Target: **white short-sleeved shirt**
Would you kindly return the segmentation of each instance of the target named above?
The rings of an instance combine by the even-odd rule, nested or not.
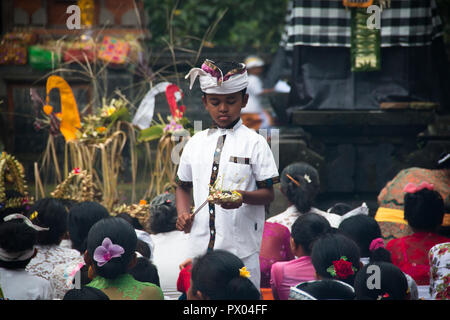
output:
[[[40,277],[32,275],[23,269],[17,270],[9,270],[4,268],[0,268],[0,284],[4,297],[10,300],[52,300],[53,298],[52,289],[49,281]]]
[[[263,136],[248,128],[239,120],[232,129],[207,129],[196,134],[185,144],[177,173],[178,184],[192,186],[195,209],[199,207],[207,198],[209,194],[209,185],[216,172],[217,185],[224,190],[240,190],[253,191],[263,187],[268,187],[279,181],[279,173],[272,152]],[[242,259],[260,251],[265,215],[265,209],[263,205],[257,205],[243,204],[240,208],[227,210],[217,205],[206,205],[196,214],[190,234],[189,233],[191,258],[205,253],[211,244],[210,240],[214,235],[214,244],[212,249],[223,249],[233,253]],[[210,215],[214,215],[214,228],[210,228]],[[223,145],[219,144],[223,135],[226,135]]]
[[[259,113],[263,111],[263,109],[260,98],[260,95],[263,91],[263,84],[260,78],[254,75],[248,75],[248,83],[247,92],[249,96],[246,106],[242,109],[242,113]]]

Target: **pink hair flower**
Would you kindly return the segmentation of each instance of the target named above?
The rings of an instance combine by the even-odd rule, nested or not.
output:
[[[381,238],[377,238],[371,241],[369,249],[371,251],[373,251],[379,248],[384,248],[384,240]]]
[[[434,190],[434,185],[431,184],[427,182],[424,181],[417,185],[411,182],[406,185],[403,190],[406,193],[415,193],[424,189],[433,190]]]
[[[97,263],[98,266],[101,267],[113,258],[119,257],[125,252],[123,248],[119,245],[113,244],[111,240],[107,237],[103,240],[103,241],[101,246],[97,247],[94,252],[93,258]]]

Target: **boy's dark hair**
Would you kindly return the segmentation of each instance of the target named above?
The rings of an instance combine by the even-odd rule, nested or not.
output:
[[[361,214],[343,220],[339,226],[338,230],[354,241],[358,246],[360,251],[361,257],[370,257],[370,261],[384,261],[391,262],[391,257],[390,252],[383,248],[379,248],[372,251],[369,250],[371,242],[377,238],[382,238],[382,233],[377,221],[374,218]]]
[[[67,219],[68,213],[65,206],[63,204],[59,199],[51,198],[45,198],[35,202],[28,211],[27,217],[31,219],[33,224],[50,229],[46,231],[41,231],[37,233],[37,244],[46,245],[58,245],[67,231]],[[34,212],[38,212],[35,217],[32,216]]]
[[[353,285],[356,272],[360,269],[360,255],[358,246],[354,241],[342,234],[338,233],[333,234],[331,233],[327,233],[314,242],[311,257],[312,262],[317,274],[323,278],[333,278],[347,283],[348,284]],[[346,279],[335,278],[326,270],[333,265],[333,261],[339,261],[342,257],[346,257],[348,262],[351,262],[356,271],[353,275],[349,275]]]
[[[240,269],[244,266],[243,262],[236,255],[224,250],[215,250],[195,259],[193,265],[191,273],[192,287],[193,292],[201,291],[203,295],[212,300],[260,300],[260,294],[258,290],[248,278],[240,276]]]
[[[330,279],[324,279],[322,280],[309,281],[298,284],[296,288],[304,291],[312,296],[318,300],[354,300],[355,296],[355,291],[344,282],[334,280]]]
[[[97,222],[102,219],[110,216],[106,208],[100,204],[96,202],[86,201],[75,205],[70,208],[68,218],[68,226],[69,236],[72,243],[73,248],[77,250],[83,254],[86,249],[86,242],[88,233],[91,227]]]
[[[152,283],[160,287],[160,281],[158,272],[157,267],[146,258],[140,257],[137,261],[136,265],[131,269],[130,268],[129,273],[138,281],[143,282],[147,282]]]
[[[376,263],[371,263],[363,267],[356,276],[354,286],[357,300],[403,300],[407,299],[408,282],[406,277],[402,271],[398,267],[391,263],[385,262],[374,262]],[[373,276],[375,272],[367,268],[378,268],[379,272],[379,287],[375,286],[369,288],[368,283],[371,283],[369,277]]]
[[[63,300],[110,300],[108,296],[102,291],[98,289],[91,287],[85,286],[79,289],[71,289],[67,291],[63,298]]]
[[[308,212],[311,208],[317,195],[320,190],[320,183],[318,171],[315,168],[308,164],[303,162],[297,162],[289,165],[283,169],[280,179],[281,185],[281,189],[291,203],[293,203],[299,212],[304,213]],[[298,182],[299,186],[287,176],[288,175]]]
[[[22,251],[31,250],[34,246],[36,242],[36,235],[37,231],[27,225],[20,219],[16,219],[6,222],[0,223],[0,247],[7,252],[12,253],[17,253]],[[31,256],[29,259],[21,261],[4,261],[0,260],[0,267],[8,269],[24,269],[28,264],[32,258]]]
[[[127,222],[123,219],[115,217],[110,217],[101,220],[94,224],[89,231],[87,239],[87,251],[94,264],[95,270],[98,275],[108,279],[113,279],[122,274],[127,273],[129,264],[134,256],[136,248],[137,240],[135,229]],[[124,253],[119,257],[113,258],[101,267],[99,267],[93,258],[94,252],[96,248],[102,245],[103,240],[108,237],[112,243],[120,246],[124,249]]]
[[[299,216],[294,223],[291,228],[291,235],[295,242],[296,246],[300,245],[305,253],[305,254],[310,255],[315,240],[324,234],[330,232],[331,227],[327,219],[317,214],[313,213],[307,213]]]
[[[442,223],[444,215],[444,202],[439,192],[433,190],[423,189],[414,193],[405,193],[404,198],[404,217],[412,228],[423,231],[435,231]]]

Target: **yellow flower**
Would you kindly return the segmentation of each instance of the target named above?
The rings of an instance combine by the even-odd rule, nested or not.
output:
[[[178,9],[174,11],[174,15],[177,16],[179,16],[181,14],[181,10]]]
[[[44,105],[43,108],[43,110],[46,115],[50,115],[52,113],[53,109],[54,108],[50,105]]]
[[[240,275],[241,277],[250,278],[250,273],[246,268],[245,266],[243,267],[240,269],[239,268]]]

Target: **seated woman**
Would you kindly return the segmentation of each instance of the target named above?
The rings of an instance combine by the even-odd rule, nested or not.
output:
[[[387,250],[391,252],[392,262],[400,268],[404,272],[410,275],[416,282],[419,286],[424,285],[429,286],[430,268],[428,260],[428,252],[434,245],[445,242],[449,242],[450,239],[442,236],[436,233],[437,228],[441,225],[444,214],[444,202],[439,192],[435,191],[433,185],[424,182],[419,185],[409,183],[404,189],[405,193],[404,200],[404,217],[414,234],[389,241],[386,247]]]
[[[293,260],[284,262],[277,262],[272,265],[270,281],[274,298],[281,300],[288,300],[290,288],[301,282],[315,280],[315,270],[310,257],[311,252],[314,242],[322,235],[332,231],[329,223],[324,217],[312,213],[308,213],[301,216],[297,219],[292,227],[292,235],[290,241],[290,245],[292,252],[297,258]]]
[[[87,245],[87,250],[84,256],[86,263],[89,267],[89,277],[93,280],[86,286],[95,288],[100,290],[107,295],[110,300],[163,300],[164,298],[162,291],[157,285],[147,282],[141,282],[135,279],[128,272],[136,263],[136,251],[137,237],[134,228],[122,218],[111,217],[99,221],[93,225],[88,234]]]
[[[282,172],[280,177],[281,189],[282,194],[288,199],[289,206],[284,212],[267,219],[268,222],[276,222],[285,226],[290,230],[292,225],[299,216],[305,213],[315,213],[325,217],[333,228],[337,228],[342,218],[341,216],[331,213],[325,212],[313,207],[314,201],[320,190],[320,184],[319,175],[316,169],[307,163],[299,162],[288,165]]]
[[[278,223],[274,223],[265,221],[264,226],[263,237],[261,245],[259,260],[260,260],[261,278],[260,286],[262,298],[264,300],[274,300],[270,283],[271,275],[271,269],[273,264],[280,261],[289,261],[295,258],[291,250],[290,243],[291,234],[286,227]]]
[[[442,223],[440,232],[443,236],[446,232],[448,238],[450,226],[450,153],[444,153],[440,158],[435,169],[428,169],[416,167],[408,168],[400,171],[392,180],[387,183],[378,196],[378,203],[379,207],[375,217],[380,226],[385,242],[412,234],[413,232],[404,217],[404,193],[403,188],[409,183],[419,184],[423,181],[426,181],[434,186],[434,190],[440,193],[446,205],[447,210]]]

